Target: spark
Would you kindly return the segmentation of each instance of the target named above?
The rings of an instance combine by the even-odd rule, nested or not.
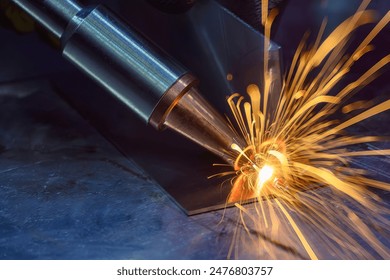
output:
[[[369,178],[366,170],[353,167],[354,158],[364,156],[390,156],[390,150],[356,150],[358,144],[385,141],[381,136],[349,136],[345,129],[390,109],[390,99],[374,106],[372,101],[360,101],[346,104],[350,98],[375,78],[390,61],[390,55],[385,56],[365,72],[362,76],[342,87],[341,82],[356,62],[373,50],[372,40],[390,21],[390,11],[384,16],[351,54],[346,54],[346,48],[354,31],[361,26],[374,22],[374,12],[366,10],[370,1],[363,1],[356,13],[342,23],[323,40],[322,35],[327,22],[322,25],[315,43],[309,48],[304,38],[298,47],[286,76],[276,109],[269,104],[269,96],[273,89],[272,80],[269,76],[268,53],[264,53],[263,87],[252,84],[247,87],[249,102],[241,94],[235,93],[227,99],[239,134],[245,139],[246,146],[231,145],[237,155],[234,165],[235,177],[228,203],[234,203],[240,211],[239,217],[242,228],[248,233],[257,232],[259,238],[254,240],[257,246],[249,245],[246,252],[255,250],[261,257],[276,258],[275,246],[270,245],[268,241],[282,237],[289,254],[295,251],[295,256],[314,259],[321,258],[321,252],[328,252],[322,257],[349,258],[390,258],[390,250],[376,236],[375,231],[389,237],[390,222],[387,217],[390,213],[388,207],[375,190],[390,191],[390,184]],[[267,13],[267,1],[262,1],[263,21],[266,37],[264,49],[268,50],[270,31],[276,12]],[[347,116],[357,110],[363,110],[342,122],[332,117],[339,109]],[[256,203],[244,207],[243,203],[250,199],[256,199]],[[232,246],[228,253],[230,257],[237,246]],[[236,243],[240,235],[236,231],[234,235]]]

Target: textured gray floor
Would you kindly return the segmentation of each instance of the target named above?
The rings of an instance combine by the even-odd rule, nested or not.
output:
[[[63,258],[68,259],[155,258],[225,258],[228,237],[217,223],[221,217],[221,213],[211,213],[201,217],[189,218],[162,192],[160,188],[131,161],[125,158],[119,153],[78,115],[57,97],[50,92],[39,91],[22,97],[0,95],[0,141],[1,145],[0,166],[0,258],[9,259]],[[51,104],[42,108],[38,104]]]

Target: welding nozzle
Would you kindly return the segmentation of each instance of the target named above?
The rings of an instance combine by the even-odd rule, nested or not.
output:
[[[230,162],[232,161],[231,143],[241,144],[241,140],[227,123],[210,104],[203,99],[196,88],[197,80],[188,70],[132,28],[103,6],[91,7],[86,8],[71,0],[11,0],[60,40],[63,56],[77,66],[134,112],[142,119],[157,129],[168,127],[180,133]]]

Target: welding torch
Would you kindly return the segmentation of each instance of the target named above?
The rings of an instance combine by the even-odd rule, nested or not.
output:
[[[182,65],[127,24],[102,5],[91,7],[83,7],[77,2],[70,0],[10,0],[22,9],[60,41],[63,56],[95,81],[148,124],[158,130],[169,128],[179,133],[204,147],[229,163],[233,161],[231,146],[234,143],[241,146],[242,140],[228,123],[201,95],[197,87],[199,80]]]

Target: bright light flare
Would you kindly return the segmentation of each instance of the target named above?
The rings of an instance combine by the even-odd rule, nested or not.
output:
[[[269,180],[270,180],[274,173],[274,168],[268,165],[264,165],[259,172],[258,177],[258,184],[257,184],[259,189],[261,189],[265,183]]]

